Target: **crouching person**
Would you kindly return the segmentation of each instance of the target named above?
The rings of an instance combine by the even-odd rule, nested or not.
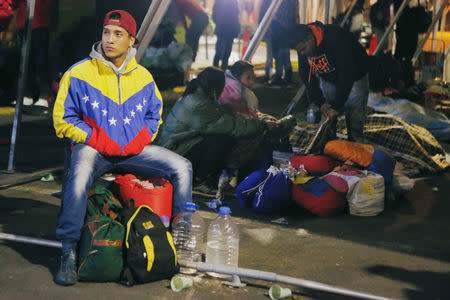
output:
[[[192,163],[194,171],[194,192],[215,196],[212,192],[213,181],[219,176],[220,170],[224,168],[224,163],[237,138],[261,136],[267,127],[266,123],[258,119],[248,119],[224,111],[219,105],[218,100],[225,85],[225,73],[217,67],[209,67],[198,74],[196,78],[190,81],[182,98],[176,102],[163,124],[158,144],[167,148],[189,159]]]
[[[174,187],[173,198],[173,216],[177,215],[181,210],[184,203],[192,201],[192,167],[190,162],[181,156],[162,147],[151,144],[156,136],[161,123],[162,101],[159,91],[150,73],[135,61],[135,52],[136,22],[130,14],[122,10],[108,12],[104,20],[102,40],[93,45],[90,57],[72,66],[62,78],[53,113],[54,126],[58,137],[66,137],[72,140],[72,150],[63,190],[62,203],[55,236],[62,241],[61,266],[55,278],[56,283],[62,285],[71,285],[77,283],[76,262],[76,247],[80,237],[86,211],[88,191],[96,178],[113,169],[148,177],[160,177],[169,180]]]

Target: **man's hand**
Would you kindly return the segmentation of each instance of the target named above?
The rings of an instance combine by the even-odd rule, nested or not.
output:
[[[327,118],[332,119],[336,118],[339,114],[339,112],[331,107],[331,105],[327,103],[325,103],[321,106],[320,110],[324,117]]]

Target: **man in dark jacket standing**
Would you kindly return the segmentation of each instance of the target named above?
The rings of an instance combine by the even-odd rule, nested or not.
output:
[[[363,133],[369,89],[368,76],[368,55],[352,34],[336,25],[324,25],[318,21],[307,25],[303,24],[295,25],[291,35],[296,49],[300,54],[299,68],[300,76],[306,85],[307,95],[310,102],[314,102],[319,105],[323,116],[332,120],[335,129],[337,117],[341,112],[345,112],[349,141],[364,142],[364,137]]]

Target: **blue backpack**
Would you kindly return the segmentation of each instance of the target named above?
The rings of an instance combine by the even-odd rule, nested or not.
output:
[[[254,211],[262,213],[271,213],[289,207],[291,203],[291,192],[289,179],[281,172],[275,173],[262,170],[259,170],[252,173],[239,184],[236,191],[237,197],[240,203],[243,207],[252,208]]]

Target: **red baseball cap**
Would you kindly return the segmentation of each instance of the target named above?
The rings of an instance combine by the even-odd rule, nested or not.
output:
[[[103,26],[109,25],[113,25],[121,27],[126,30],[129,34],[136,38],[136,30],[137,26],[135,21],[133,17],[127,11],[121,10],[114,10],[107,13],[104,20]],[[117,13],[121,16],[120,17],[119,19],[111,19],[110,17],[112,13]]]

